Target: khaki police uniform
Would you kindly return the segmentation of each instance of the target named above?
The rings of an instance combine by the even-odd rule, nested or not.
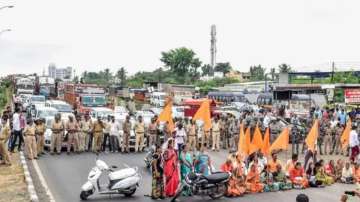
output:
[[[148,131],[149,129],[149,145],[151,148],[151,146],[156,144],[157,142],[157,124],[155,123],[150,123],[149,127]]]
[[[219,150],[220,134],[221,126],[219,121],[217,122],[213,122],[212,125],[212,150],[217,150],[217,151]]]
[[[188,138],[188,143],[190,150],[191,151],[195,151],[196,149],[196,135],[197,137],[196,130],[196,125],[194,124],[188,124],[187,128]]]
[[[82,120],[80,123],[80,128],[81,132],[79,134],[79,149],[80,151],[91,150],[91,145],[89,145],[91,141],[91,135],[92,123],[90,119],[88,120]]]
[[[61,152],[62,141],[63,137],[64,129],[64,125],[62,121],[57,122],[54,120],[52,124],[52,129],[51,144],[50,149],[51,153],[54,153],[55,146],[58,154],[62,153]]]
[[[129,143],[131,127],[131,123],[125,121],[123,124],[123,130],[122,147],[122,151],[125,152],[129,152]]]
[[[71,148],[72,145],[73,147],[74,152],[79,152],[79,144],[78,131],[79,127],[77,122],[75,121],[77,120],[73,120],[73,122],[68,121],[66,126],[68,134],[67,147],[67,152],[70,152]]]
[[[27,125],[24,130],[23,133],[25,137],[25,146],[27,155],[30,160],[37,158],[37,147],[35,133],[35,126],[34,124],[32,125]]]
[[[38,154],[42,154],[44,152],[45,136],[44,136],[46,128],[45,124],[41,121],[41,123],[37,124],[35,127],[35,131],[37,139],[37,152]]]
[[[99,152],[101,149],[102,142],[103,130],[105,126],[104,123],[99,123],[97,120],[93,125],[93,151],[95,152]]]
[[[2,156],[3,160],[6,165],[10,165],[11,164],[9,154],[7,147],[7,144],[6,144],[9,139],[11,133],[10,126],[7,124],[1,128],[0,137],[0,156]]]
[[[135,125],[135,133],[136,137],[135,148],[135,152],[142,151],[144,146],[144,139],[145,127],[143,122],[137,122]]]

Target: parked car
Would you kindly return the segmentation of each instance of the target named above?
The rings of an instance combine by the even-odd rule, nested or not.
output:
[[[104,118],[102,119],[107,119],[108,116],[114,116],[114,111],[109,108],[103,107],[95,107],[90,109],[90,115],[93,120],[95,120],[99,117]]]

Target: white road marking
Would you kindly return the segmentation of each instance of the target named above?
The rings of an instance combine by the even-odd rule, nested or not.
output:
[[[34,188],[33,182],[31,178],[31,176],[28,169],[27,163],[25,159],[24,154],[21,150],[20,152],[20,157],[23,169],[24,170],[25,180],[27,184],[28,192],[30,196],[30,201],[33,202],[39,202],[39,200],[35,189]]]
[[[37,161],[33,161],[33,165],[36,172],[42,185],[44,188],[46,193],[49,198],[50,202],[55,202],[55,200],[49,188],[41,171],[39,166],[38,165]]]

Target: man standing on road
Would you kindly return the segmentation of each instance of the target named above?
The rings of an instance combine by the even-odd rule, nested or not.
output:
[[[15,112],[13,115],[13,123],[12,121],[13,127],[13,137],[11,146],[10,151],[13,152],[14,152],[16,142],[19,137],[18,151],[21,151],[21,147],[23,142],[24,142],[24,137],[23,139],[20,122],[20,109],[16,107]]]
[[[92,149],[92,135],[91,131],[92,127],[92,123],[90,118],[88,114],[87,113],[82,121],[81,119],[80,125],[81,131],[79,139],[80,147],[80,151],[91,151]]]
[[[151,124],[150,122],[148,130],[149,136],[149,147],[153,146],[151,145],[156,145],[157,141],[157,126],[156,119],[152,118],[151,120]]]
[[[101,147],[103,132],[103,130],[105,127],[104,123],[102,121],[100,115],[99,117],[98,115],[97,120],[93,125],[92,131],[93,133],[93,139],[94,143],[93,152],[98,153],[101,151]]]
[[[115,117],[113,115],[111,118],[111,121],[108,123],[110,128],[110,135],[109,133],[110,139],[110,152],[118,152],[119,148],[119,132],[121,128],[119,123],[115,121]]]
[[[109,116],[108,115],[107,120],[105,123],[105,127],[103,131],[104,132],[103,139],[102,147],[102,151],[105,152],[106,150],[107,145],[111,145],[109,144],[107,144],[109,137],[110,133],[110,129],[111,125],[110,127],[111,120],[111,116]],[[110,143],[110,140],[109,141]]]
[[[195,120],[191,120],[190,123],[187,128],[188,140],[190,151],[194,151],[195,153],[197,145],[196,142],[197,135],[196,130]]]
[[[359,156],[359,138],[357,132],[356,133],[357,128],[356,124],[352,124],[352,129],[350,133],[349,141],[349,145],[351,150],[351,154],[350,158],[351,162],[355,162],[357,159],[358,154]]]
[[[11,165],[9,154],[7,150],[6,142],[7,142],[10,136],[11,132],[10,127],[8,123],[8,117],[5,115],[4,114],[1,120],[0,140],[0,156],[2,157],[4,165]]]
[[[126,120],[123,125],[123,130],[122,147],[122,152],[127,153],[129,152],[129,143],[131,127],[130,117],[128,116],[126,116]]]
[[[330,125],[329,120],[328,122],[327,120],[325,125],[327,126],[325,130],[324,143],[324,151],[325,155],[326,155],[331,152],[332,138],[332,133],[333,131]]]
[[[37,148],[35,134],[35,126],[32,119],[29,119],[27,125],[24,130],[23,132],[25,139],[25,145],[27,156],[29,160],[37,159]]]
[[[136,137],[135,148],[135,152],[142,152],[144,145],[144,140],[145,126],[142,119],[142,116],[140,116],[139,115],[138,120],[135,125],[135,133]]]
[[[52,129],[51,143],[50,150],[51,153],[49,154],[54,154],[54,148],[56,147],[57,154],[60,154],[61,152],[61,147],[64,130],[64,125],[62,121],[61,120],[61,116],[60,114],[56,114],[55,117],[54,121],[53,121],[51,129]]]
[[[36,124],[35,127],[36,130],[35,131],[37,139],[37,151],[38,155],[46,154],[44,153],[44,149],[45,139],[44,135],[46,128],[44,119],[37,119],[35,123]]]
[[[212,134],[212,150],[215,151],[219,151],[220,132],[221,127],[219,122],[218,117],[215,117],[214,122],[213,122],[211,130]]]
[[[67,153],[69,156],[71,148],[71,147],[73,143],[73,148],[74,152],[79,152],[79,141],[78,136],[79,126],[77,122],[72,115],[69,116],[69,120],[67,123],[66,127],[68,134],[67,149]]]

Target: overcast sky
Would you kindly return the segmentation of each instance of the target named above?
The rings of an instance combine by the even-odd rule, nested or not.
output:
[[[55,63],[58,67],[73,66],[79,73],[85,71],[98,71],[104,68],[109,68],[114,71],[123,65],[130,74],[141,70],[150,71],[162,65],[159,59],[162,51],[184,46],[193,49],[204,63],[210,63],[210,26],[214,23],[217,27],[217,62],[230,62],[235,69],[247,71],[250,65],[261,64],[268,68],[276,66],[281,63],[287,63],[299,70],[311,70],[311,66],[321,70],[329,66],[330,61],[335,61],[339,64],[348,64],[360,67],[360,0],[254,0],[181,0],[177,1],[167,0],[59,0],[20,0],[16,1],[2,0],[0,5],[14,4],[16,8],[0,10],[0,30],[9,28],[14,31],[0,35],[0,74],[41,72],[51,63]]]

